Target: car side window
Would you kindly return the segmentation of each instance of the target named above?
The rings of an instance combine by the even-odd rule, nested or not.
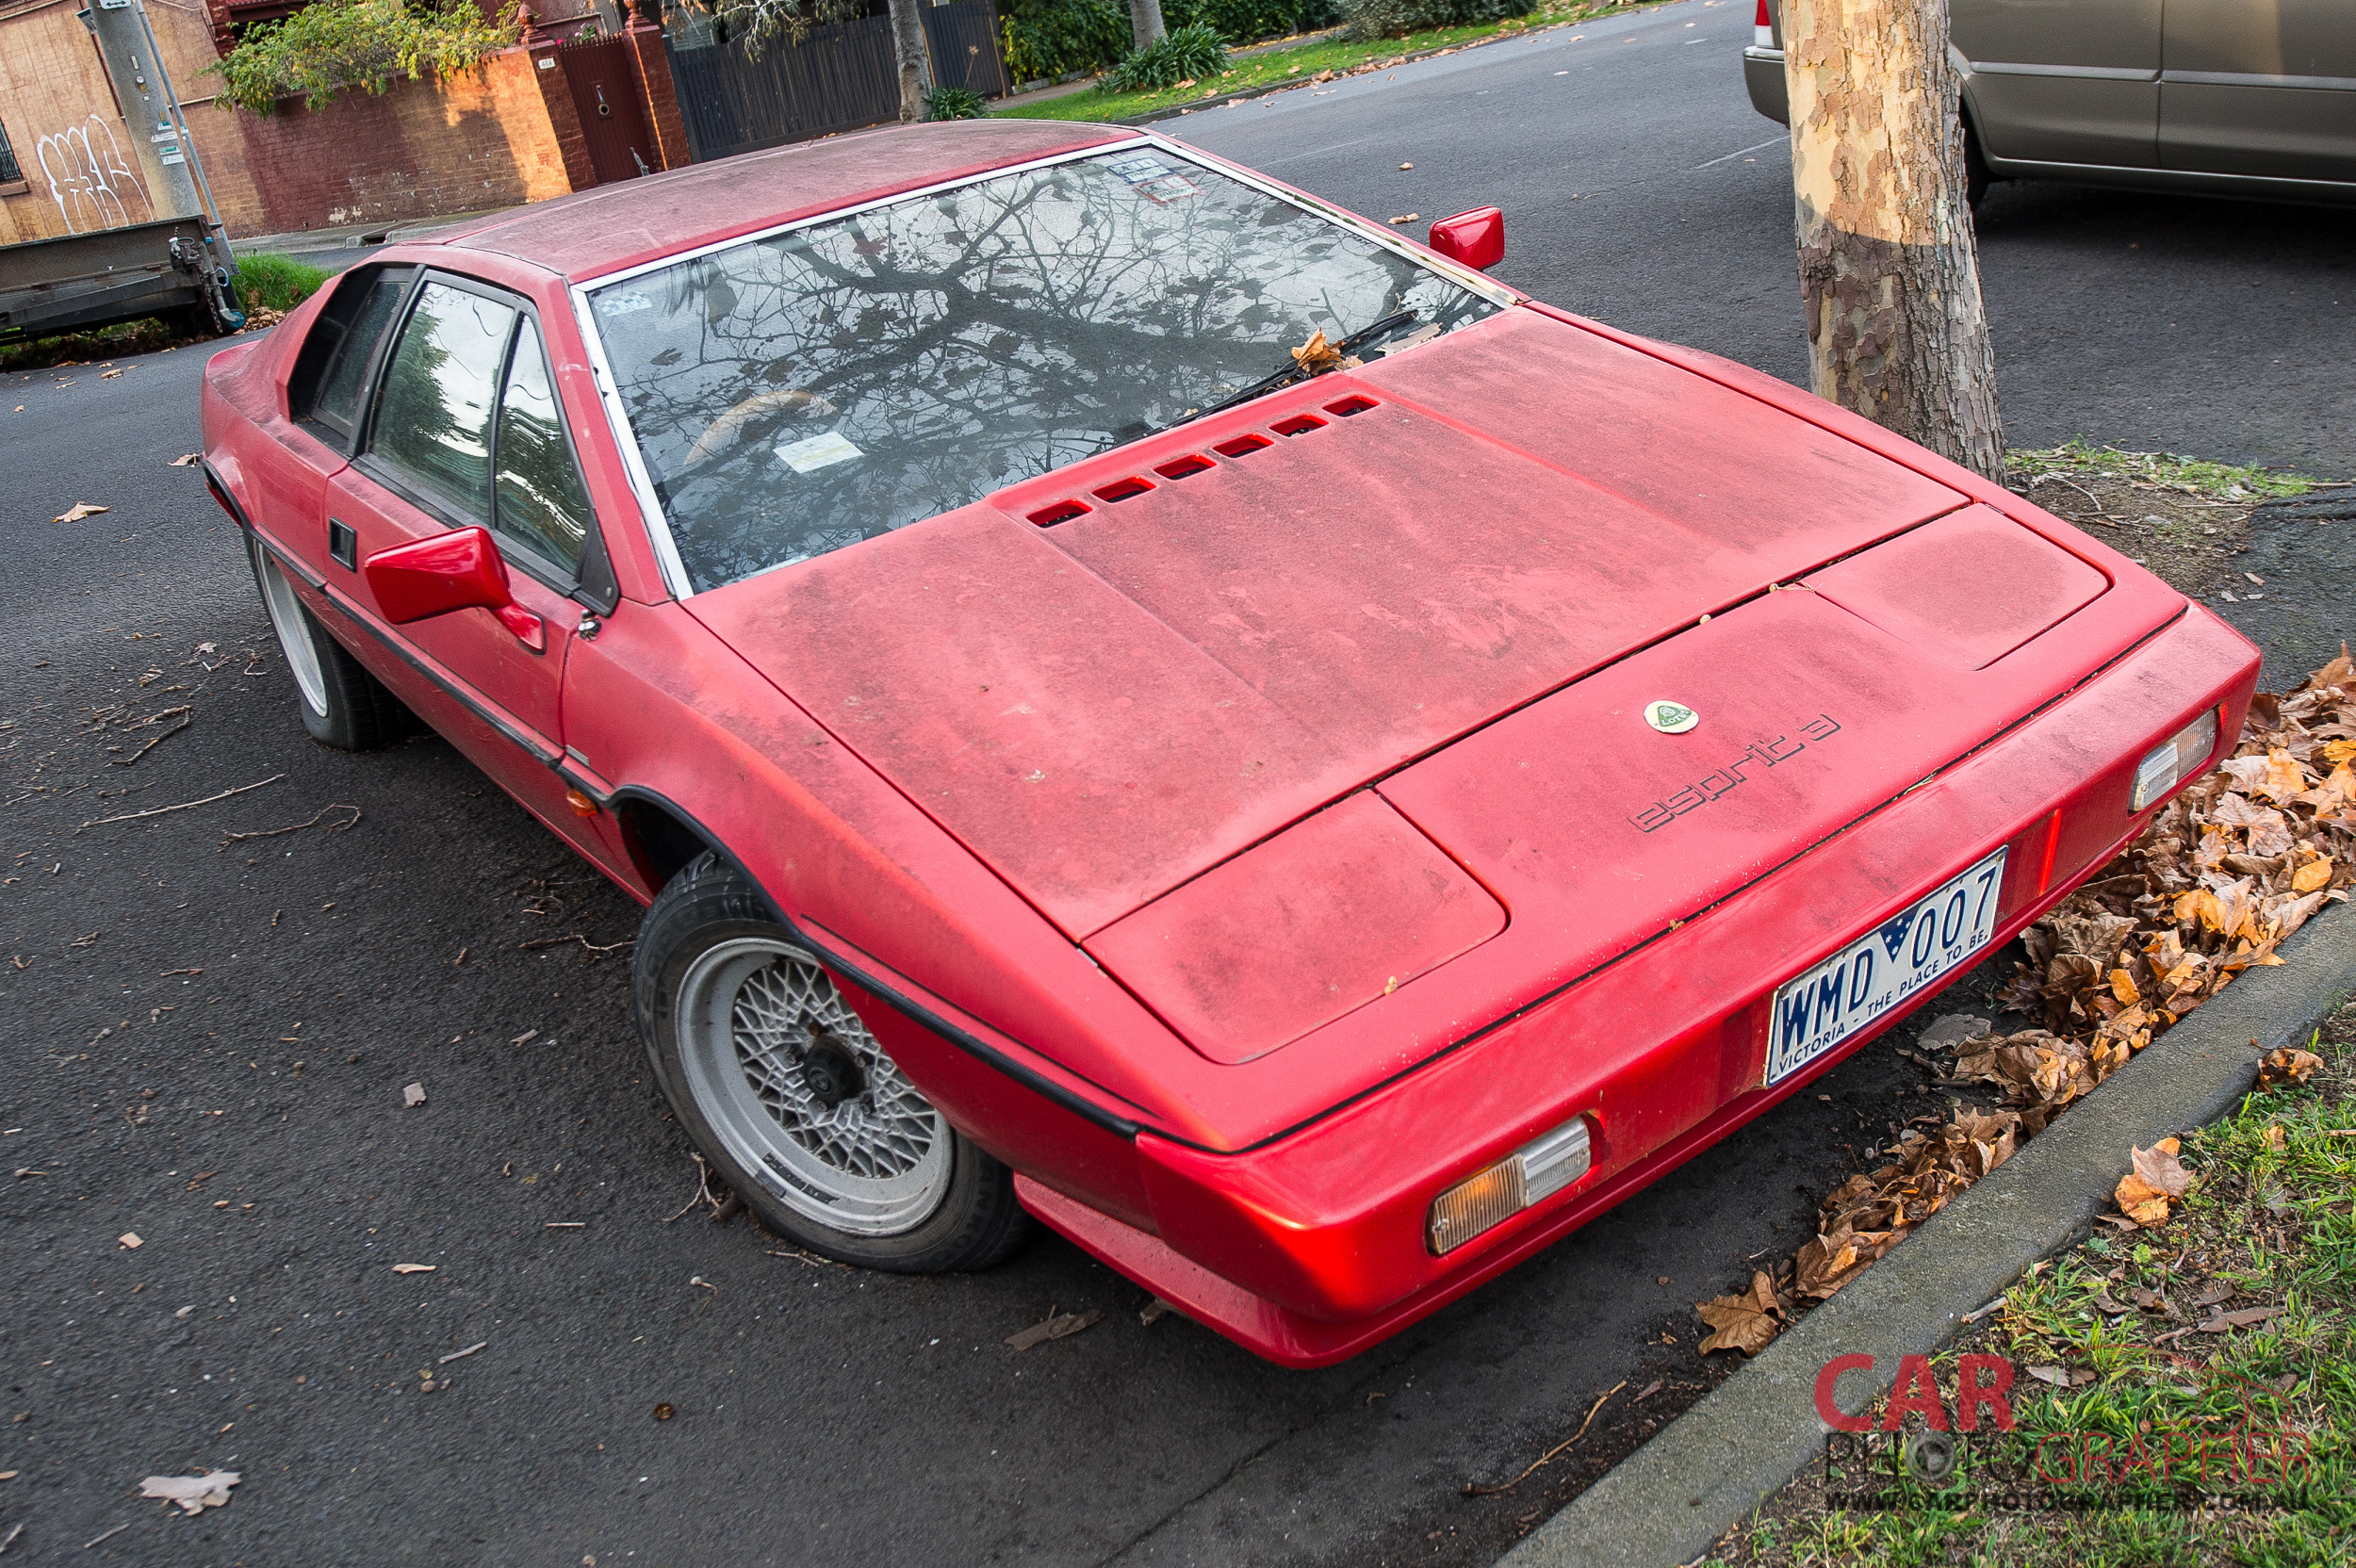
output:
[[[488,524],[492,514],[490,491],[492,425],[504,359],[519,313],[514,306],[436,280],[421,288],[384,375],[369,440],[369,452],[399,477],[419,487],[465,521]]]
[[[591,513],[583,482],[569,446],[542,340],[534,323],[527,317],[519,325],[496,427],[495,530],[577,579]]]
[[[355,420],[366,372],[374,350],[392,322],[410,280],[407,271],[381,272],[367,281],[359,304],[325,368],[312,412],[348,434]]]

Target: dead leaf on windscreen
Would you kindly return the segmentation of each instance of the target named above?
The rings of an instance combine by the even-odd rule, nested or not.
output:
[[[1099,1308],[1077,1314],[1058,1314],[1051,1307],[1050,1315],[1044,1320],[1006,1338],[1005,1343],[1016,1351],[1023,1351],[1047,1341],[1068,1337],[1094,1325],[1105,1315]]]
[[[1330,344],[1322,329],[1314,332],[1304,344],[1289,351],[1299,367],[1311,375],[1345,365],[1345,356]]]
[[[2268,1052],[2260,1063],[2258,1087],[2264,1089],[2284,1085],[2303,1085],[2323,1064],[2320,1057],[2306,1051],[2284,1047]]]
[[[240,1475],[236,1472],[214,1470],[203,1476],[150,1476],[141,1481],[140,1496],[176,1502],[189,1515],[198,1514],[207,1508],[224,1506],[230,1499],[230,1489],[239,1484]]]
[[[1695,1305],[1700,1317],[1715,1331],[1701,1343],[1698,1350],[1704,1354],[1722,1349],[1737,1349],[1746,1356],[1755,1355],[1776,1336],[1788,1313],[1788,1304],[1777,1295],[1766,1271],[1755,1271],[1749,1289],[1738,1295],[1722,1296]]]
[[[60,523],[77,522],[93,515],[104,514],[109,511],[110,507],[85,502],[78,502],[64,513],[53,518],[52,522]]]

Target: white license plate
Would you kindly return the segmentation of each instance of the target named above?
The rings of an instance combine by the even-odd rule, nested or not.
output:
[[[1772,1086],[1823,1054],[1845,1038],[1919,995],[1984,948],[1992,937],[2005,858],[2002,848],[1890,921],[1775,991],[1765,1083]]]

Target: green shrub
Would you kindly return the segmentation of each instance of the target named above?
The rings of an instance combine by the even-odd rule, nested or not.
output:
[[[1133,50],[1104,75],[1099,87],[1105,92],[1131,92],[1167,89],[1181,81],[1214,76],[1226,66],[1227,47],[1218,32],[1207,24],[1198,23],[1172,29],[1145,48]]]
[[[1018,84],[1109,68],[1132,51],[1134,34],[1128,8],[1121,0],[1003,0],[999,7],[1003,45],[1010,81]],[[1164,22],[1172,30],[1206,24],[1222,39],[1242,44],[1333,25],[1338,16],[1332,0],[1163,0]]]
[[[238,258],[233,280],[240,299],[249,311],[258,306],[284,314],[305,301],[334,275],[331,271],[275,253],[257,253]]]
[[[926,119],[934,122],[983,118],[988,112],[985,101],[979,94],[961,88],[937,87],[925,92]]]
[[[471,0],[315,0],[284,20],[252,24],[226,56],[205,71],[222,77],[220,104],[268,117],[285,98],[300,95],[315,110],[352,89],[382,95],[399,77],[438,79],[474,70],[490,56],[520,38],[520,5],[511,6],[502,22],[489,22]]]
[[[1338,0],[1338,9],[1349,24],[1350,37],[1363,40],[1395,37],[1433,28],[1481,24],[1525,15],[1533,8],[1533,0]]]

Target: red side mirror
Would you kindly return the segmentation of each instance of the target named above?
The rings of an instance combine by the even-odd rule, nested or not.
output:
[[[399,626],[478,606],[491,611],[510,631],[536,652],[546,649],[545,628],[541,618],[513,602],[504,564],[487,530],[473,526],[382,550],[366,558],[364,578],[386,619]]]
[[[1473,269],[1485,270],[1502,259],[1504,253],[1504,229],[1501,210],[1494,205],[1465,212],[1435,221],[1430,229],[1429,245],[1441,254]]]

